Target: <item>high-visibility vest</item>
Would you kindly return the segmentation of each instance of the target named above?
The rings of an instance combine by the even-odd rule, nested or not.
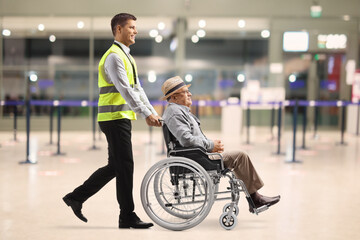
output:
[[[136,64],[134,60],[130,55],[129,58],[118,44],[114,43],[107,51],[102,57],[99,64],[98,83],[99,90],[98,111],[98,122],[107,121],[127,118],[125,119],[136,120],[136,115],[134,111],[132,111],[130,107],[125,100],[121,95],[116,88],[114,84],[106,82],[106,77],[104,65],[105,61],[107,57],[110,53],[114,53],[118,54],[123,61],[129,82],[130,86],[133,87],[136,82],[136,75],[137,71]]]

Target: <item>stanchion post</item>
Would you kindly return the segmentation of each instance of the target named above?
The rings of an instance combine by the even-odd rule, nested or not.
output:
[[[302,131],[303,129],[302,133],[303,131],[302,140],[302,149],[306,149],[305,143],[306,139],[306,134],[307,118],[307,107],[305,104],[304,108],[303,121],[302,127],[303,127]]]
[[[15,104],[14,107],[14,121],[13,125],[14,123],[13,129],[14,127],[14,140],[16,143],[17,139],[17,114],[18,116],[17,104]]]
[[[53,143],[53,118],[54,108],[53,103],[50,107],[50,113],[49,120],[50,118],[49,129],[49,144],[52,145]]]
[[[317,138],[317,134],[318,122],[319,111],[319,107],[315,105],[314,108],[315,112],[314,117],[314,133],[313,138]]]
[[[278,142],[277,147],[277,154],[279,155],[281,154],[280,150],[281,144],[281,134],[282,118],[282,102],[279,102],[278,111],[278,124],[277,122],[278,128],[278,134],[277,138]]]
[[[28,99],[26,102],[26,158],[25,162],[28,163],[30,163],[29,157],[30,155],[30,114],[31,116],[30,102]]]
[[[288,163],[300,163],[301,161],[295,159],[296,153],[296,136],[297,122],[298,104],[298,100],[296,100],[294,105],[293,112],[293,137],[292,154],[292,158],[289,162],[287,158],[286,161]]]
[[[271,136],[271,140],[275,139],[274,138],[273,132],[273,128],[275,124],[275,110],[274,103],[272,103],[271,116],[270,131]]]
[[[296,99],[295,104],[293,110],[293,144],[292,151],[293,149],[292,154],[292,161],[295,161],[296,145],[296,137],[297,121],[297,114],[298,106],[298,102]]]
[[[247,131],[246,138],[247,136],[246,144],[250,144],[250,120],[251,118],[250,113],[251,115],[250,108],[250,102],[248,102],[247,105],[247,116],[246,114],[247,120],[246,122],[247,126]]]
[[[31,108],[31,102],[30,83],[30,79],[28,78],[25,79],[26,87],[26,96],[25,100],[26,114],[26,157],[25,161],[21,161],[20,164],[35,164],[36,162],[34,159],[33,163],[30,159],[30,126]]]
[[[61,107],[59,104],[57,107],[57,153],[54,155],[63,155],[65,154],[61,153],[60,149],[61,145],[61,140],[60,142],[61,136],[60,138],[61,134]]]
[[[345,102],[342,102],[342,106],[341,107],[342,111],[341,116],[341,139],[340,143],[337,144],[340,145],[346,145],[348,144],[344,142],[345,125],[345,123],[346,117],[345,119],[346,111],[346,106]]]
[[[25,102],[26,110],[26,159],[25,161],[21,161],[20,164],[33,164],[37,162],[31,162],[29,158],[30,156],[30,123],[31,109],[30,100],[26,100]]]
[[[57,109],[57,153],[58,155],[61,154],[60,149],[60,142],[61,126],[61,106],[58,106]]]

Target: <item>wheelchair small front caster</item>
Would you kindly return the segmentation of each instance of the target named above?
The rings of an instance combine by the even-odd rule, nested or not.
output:
[[[219,220],[220,224],[224,229],[229,230],[233,229],[237,224],[237,218],[232,212],[229,217],[227,212],[225,212],[220,216]]]
[[[225,204],[223,208],[223,212],[225,213],[229,212],[231,204],[232,203],[229,203]],[[233,215],[234,213],[237,217],[239,213],[239,207],[236,205],[234,205],[233,210]]]

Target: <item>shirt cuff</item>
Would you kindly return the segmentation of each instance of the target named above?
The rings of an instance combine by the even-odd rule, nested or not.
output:
[[[208,152],[212,152],[212,151],[214,147],[214,142],[212,140],[208,140],[209,142],[209,148],[207,150]]]
[[[146,108],[147,109],[143,109],[145,110],[141,113],[140,114],[143,119],[145,119],[152,114],[153,114],[150,110]]]

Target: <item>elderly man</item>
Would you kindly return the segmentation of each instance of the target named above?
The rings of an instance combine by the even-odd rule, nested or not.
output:
[[[258,208],[264,205],[270,206],[275,204],[280,200],[280,196],[272,197],[267,197],[258,193],[258,191],[264,184],[263,182],[257,173],[249,157],[246,153],[240,151],[224,152],[224,146],[221,140],[211,140],[206,137],[201,130],[199,119],[191,113],[190,108],[192,104],[191,94],[189,90],[190,84],[186,85],[178,75],[165,81],[162,87],[163,96],[162,100],[166,99],[169,103],[163,115],[163,119],[169,130],[183,147],[194,147],[198,146],[204,148],[208,152],[222,153],[224,161],[226,167],[233,170],[237,178],[243,181],[254,203],[256,208]],[[252,211],[251,207],[249,210]]]

